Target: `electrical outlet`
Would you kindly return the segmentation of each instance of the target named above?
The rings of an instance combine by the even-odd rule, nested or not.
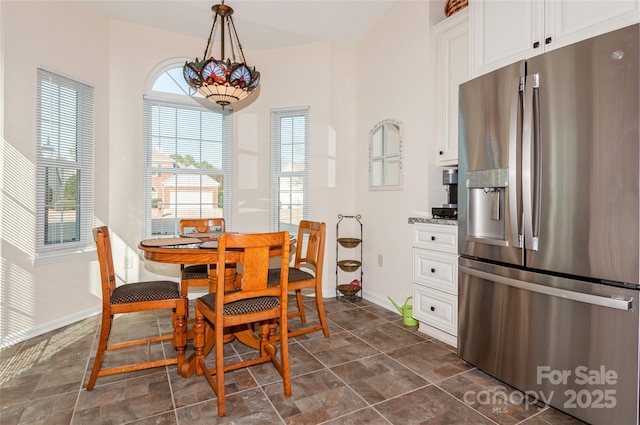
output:
[[[125,269],[129,269],[133,268],[133,257],[131,256],[126,256],[125,259]]]
[[[383,256],[382,254],[378,254],[378,265],[379,267],[383,267]]]

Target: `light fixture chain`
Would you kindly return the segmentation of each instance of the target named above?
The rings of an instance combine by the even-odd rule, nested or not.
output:
[[[209,50],[212,40],[218,16],[217,12],[214,18],[213,23],[208,40],[205,49],[202,60],[206,60],[209,54]]]
[[[230,22],[230,26],[233,30],[234,35],[235,33],[235,40],[237,41],[239,53],[243,63],[246,63],[241,43],[239,37],[238,37],[234,21],[231,18]],[[235,51],[234,53],[234,61],[235,59]]]

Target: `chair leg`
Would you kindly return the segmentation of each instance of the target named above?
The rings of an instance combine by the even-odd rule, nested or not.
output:
[[[324,307],[323,299],[322,295],[322,291],[320,287],[316,286],[316,293],[315,295],[317,311],[323,332],[325,337],[329,337],[330,334],[326,317]]]
[[[290,375],[289,347],[288,342],[288,322],[285,317],[285,320],[281,320],[280,327],[280,332],[282,336],[280,339],[280,361],[279,366],[274,352],[272,359],[274,365],[280,372],[283,382],[283,388],[285,396],[289,397],[292,393]],[[282,315],[286,316],[286,308]],[[275,345],[275,337],[271,339],[273,340]]]
[[[216,392],[218,399],[218,416],[226,416],[225,396],[224,367],[224,328],[222,324],[216,324],[214,331],[215,331],[215,355],[216,377],[217,387]]]
[[[225,396],[224,385],[224,329],[222,325],[216,326],[204,320],[204,315],[196,308],[196,313],[194,329],[194,345],[196,360],[196,372],[198,375],[203,374],[212,388],[218,399],[218,417],[226,416]],[[215,366],[214,373],[205,365],[205,333],[209,331],[209,326],[213,327],[215,341],[214,345],[215,353]]]
[[[295,290],[297,306],[299,312],[300,318],[303,323],[306,323],[306,317],[304,307],[302,294],[301,289],[297,289]]]
[[[113,320],[113,316],[102,313],[102,322],[100,334],[100,337],[92,370],[86,389],[89,391],[93,389],[103,362]]]

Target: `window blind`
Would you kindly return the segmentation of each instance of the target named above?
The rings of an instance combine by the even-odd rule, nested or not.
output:
[[[308,178],[309,153],[308,144],[308,127],[309,107],[301,108],[280,109],[271,111],[271,207],[270,229],[274,231],[288,230],[292,234],[297,234],[298,222],[308,217],[308,189],[309,185]]]
[[[143,237],[170,235],[177,235],[179,231],[179,220],[185,218],[224,217],[227,229],[231,229],[232,148],[231,117],[227,110],[215,111],[196,105],[145,97],[145,110],[144,141],[145,151],[143,208]]]
[[[94,133],[94,102],[93,87],[40,68],[37,71],[37,130],[36,155],[36,258],[64,255],[94,248],[92,229],[94,225],[93,198],[94,194],[94,168],[93,155]]]

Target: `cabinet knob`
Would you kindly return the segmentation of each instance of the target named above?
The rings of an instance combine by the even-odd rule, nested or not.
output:
[[[439,151],[439,155],[443,155],[445,153],[443,151]]]
[[[547,37],[545,40],[545,44],[550,44],[552,41],[552,37]]]
[[[436,269],[435,268],[431,268],[431,272],[434,273],[436,272]]]
[[[436,310],[435,306],[431,306],[430,309],[432,312]]]
[[[434,241],[436,240],[436,237],[435,236],[431,236],[431,240]]]
[[[533,43],[533,47],[534,49],[539,47],[540,45],[541,44],[537,41]]]

